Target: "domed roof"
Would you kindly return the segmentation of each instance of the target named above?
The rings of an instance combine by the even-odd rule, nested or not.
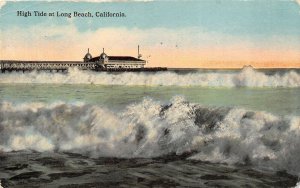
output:
[[[85,56],[84,58],[87,59],[91,59],[92,57],[92,55],[88,52]]]
[[[100,58],[104,59],[105,58],[107,57],[107,53],[106,55],[103,51],[103,53],[101,53]]]
[[[89,48],[88,51],[86,55],[84,57],[85,60],[88,60],[92,58],[92,56],[89,52]]]
[[[105,59],[107,56],[107,54],[105,54],[104,49],[103,47],[103,51],[100,55],[99,58],[101,59]]]

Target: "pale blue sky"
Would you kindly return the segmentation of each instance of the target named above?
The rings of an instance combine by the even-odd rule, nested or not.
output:
[[[295,62],[295,67],[300,60],[300,5],[295,1],[264,0],[240,1],[220,0],[182,1],[121,2],[68,2],[58,1],[54,2],[44,1],[24,1],[6,2],[0,11],[0,23],[2,58],[12,58],[19,59],[23,58],[48,59],[80,59],[86,48],[95,49],[96,53],[103,47],[110,49],[113,53],[132,54],[139,43],[142,47],[146,54],[151,54],[152,62],[174,62],[174,58],[179,58],[178,65],[182,62],[192,62],[187,57],[193,57],[192,66],[198,66],[198,62],[219,61],[245,61],[258,62],[291,61]],[[17,11],[38,11],[67,13],[76,11],[81,12],[122,12],[126,13],[126,18],[74,18],[70,19],[65,17],[17,17]],[[186,55],[178,56],[178,50]],[[45,46],[52,49],[44,50]]]
[[[48,12],[58,11],[63,12],[68,12],[79,11],[83,12],[88,11],[92,12],[99,11],[123,12],[128,16],[125,18],[118,18],[114,19],[106,18],[92,18],[94,19],[79,18],[75,19],[74,22],[79,31],[94,30],[105,27],[125,27],[130,28],[134,27],[141,28],[154,28],[158,27],[171,28],[199,27],[204,30],[236,35],[244,35],[254,37],[276,35],[287,35],[300,36],[300,7],[296,2],[290,1],[264,0],[250,1],[208,0],[206,1],[173,1],[155,2],[99,3],[93,3],[83,2],[79,3],[69,2],[7,2],[1,10],[1,21],[0,19],[1,28],[7,28],[16,26],[21,27],[30,27],[43,22],[51,24],[61,25],[68,24],[68,18],[60,18],[52,19],[48,17],[33,17],[29,18],[16,17],[16,10],[22,10],[26,11],[41,10]]]

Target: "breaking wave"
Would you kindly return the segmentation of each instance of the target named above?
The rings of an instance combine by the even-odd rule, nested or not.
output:
[[[251,165],[258,168],[274,170],[284,170],[296,175],[300,175],[300,116],[288,116],[280,117],[264,112],[251,111],[239,108],[215,107],[208,107],[197,104],[192,104],[186,101],[181,97],[172,97],[170,104],[162,104],[151,99],[145,99],[141,102],[129,105],[121,111],[115,112],[101,106],[86,104],[80,104],[54,103],[50,104],[40,103],[24,103],[16,105],[8,102],[0,102],[0,151],[5,152],[22,150],[49,151],[61,152],[68,151],[84,154],[93,157],[103,156],[110,157],[143,157],[150,158],[168,155],[184,155],[188,153],[186,159],[232,164]]]
[[[216,72],[209,73],[197,72],[184,74],[180,74],[173,72],[162,72],[152,73],[142,72],[136,73],[132,72],[116,73],[98,72],[80,71],[77,69],[71,69],[67,74],[57,73],[35,72],[22,74],[20,73],[0,74],[0,83],[42,83],[75,84],[88,84],[111,85],[151,85],[155,86],[159,85],[166,86],[176,85],[181,86],[194,86],[217,87],[300,87],[300,74],[293,70],[282,74],[268,75],[262,72],[257,71],[251,67],[245,67],[239,72],[234,73]]]

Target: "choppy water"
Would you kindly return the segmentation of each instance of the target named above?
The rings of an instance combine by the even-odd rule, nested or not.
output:
[[[234,187],[291,187],[296,185],[300,172],[300,79],[299,70],[279,70],[257,71],[249,68],[239,71],[187,71],[155,73],[120,73],[116,74],[83,72],[74,70],[67,74],[37,73],[18,74],[20,73],[0,74],[0,156],[1,160],[0,171],[2,186],[14,187],[37,186],[58,187],[56,186],[107,187]]]
[[[221,70],[215,71],[211,70],[203,71],[205,70],[191,71],[172,71],[151,73],[143,72],[136,73],[132,72],[117,73],[95,72],[88,72],[80,71],[77,69],[71,69],[68,74],[62,74],[40,73],[34,72],[30,74],[14,73],[1,75],[0,83],[35,83],[78,84],[116,85],[137,86],[135,85],[146,86],[191,86],[214,87],[273,87],[271,88],[280,87],[300,87],[300,69],[282,70],[281,69],[275,70],[255,70],[250,67],[246,67],[241,70]]]

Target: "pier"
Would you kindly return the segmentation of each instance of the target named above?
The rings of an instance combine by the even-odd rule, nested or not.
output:
[[[101,66],[100,66],[96,63],[92,62],[72,61],[31,61],[11,60],[0,60],[0,67],[1,73],[10,72],[29,72],[33,71],[62,72],[68,72],[69,68],[75,67],[79,69],[80,70],[88,70],[100,72],[100,71],[109,72],[150,72],[161,71],[165,71],[168,69],[165,67],[148,67],[150,68],[143,67],[139,68],[123,67],[116,68],[110,67],[112,68],[108,68]]]
[[[88,48],[87,52],[83,58],[83,61],[37,61],[15,60],[0,60],[0,67],[1,73],[10,72],[24,72],[37,71],[60,72],[67,72],[71,68],[76,68],[80,70],[88,70],[100,72],[100,71],[113,72],[146,72],[165,71],[168,69],[165,67],[143,67],[147,64],[145,60],[141,59],[142,55],[140,53],[140,49],[138,44],[137,58],[130,56],[110,56],[105,53],[104,48],[102,52],[99,56],[93,57],[90,53]]]
[[[69,68],[73,67],[77,67],[78,69],[85,70],[96,70],[96,64],[91,63],[87,63],[79,61],[26,61],[6,60],[1,60],[0,63],[0,68],[2,73],[15,71],[16,72],[26,72],[35,70],[38,71],[62,72],[66,72]]]
[[[152,72],[163,71],[167,71],[167,68],[165,67],[145,67],[141,68],[112,68],[104,70],[101,71],[114,72]]]

